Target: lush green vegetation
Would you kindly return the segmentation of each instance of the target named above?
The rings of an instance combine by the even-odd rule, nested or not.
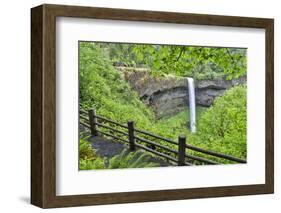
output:
[[[227,153],[244,158],[246,158],[246,150],[244,146],[246,143],[246,89],[244,86],[238,86],[231,89],[225,93],[225,95],[216,99],[213,107],[209,108],[205,114],[201,117],[198,124],[198,129],[200,129],[198,134],[200,138],[207,143],[209,148],[213,149],[218,146],[221,146],[221,150],[223,153]]]
[[[203,147],[209,150],[215,150],[227,154],[239,157],[246,160],[247,149],[246,148],[246,132],[247,128],[246,101],[246,86],[236,86],[229,90],[222,96],[217,98],[214,102],[213,106],[206,110],[204,114],[200,118],[198,121],[198,133],[195,135],[190,134],[190,140],[192,144],[201,147]],[[220,162],[229,162],[224,160],[220,160]],[[216,160],[215,157],[211,159]],[[207,156],[201,155],[205,157]]]
[[[160,45],[125,44],[111,43],[97,43],[96,46],[103,49],[104,52],[113,64],[117,65],[133,67],[135,66],[140,67],[140,66],[150,68],[153,74],[158,76],[168,74],[173,74],[177,76],[192,77],[197,79],[210,78],[214,78],[220,76],[225,76],[229,79],[233,78],[237,78],[245,74],[247,65],[246,62],[246,49],[224,48],[190,46]]]
[[[80,43],[80,102],[84,108],[95,108],[98,114],[105,116],[123,123],[127,123],[128,120],[134,120],[139,126],[147,128],[155,120],[153,112],[141,102],[136,92],[132,91],[128,84],[122,79],[120,75],[112,65],[108,58],[104,56],[100,48],[91,43]]]
[[[114,68],[113,64],[122,61],[129,66],[145,65],[150,67],[158,75],[162,75],[173,69],[173,75],[186,76],[193,73],[188,73],[183,66],[190,66],[185,62],[192,60],[185,58],[190,56],[180,56],[177,65],[170,63],[165,67],[157,65],[157,61],[164,61],[163,55],[167,56],[172,63],[173,60],[169,58],[189,53],[198,61],[206,61],[211,66],[216,66],[218,71],[211,71],[213,76],[226,75],[230,78],[242,76],[245,72],[245,66],[246,60],[244,51],[233,50],[225,48],[218,51],[217,48],[206,48],[185,47],[183,52],[178,46],[170,46],[165,50],[158,46],[147,47],[135,45],[124,45],[122,47],[116,47],[112,44],[108,45],[102,44],[96,44],[88,42],[80,42],[80,102],[85,109],[90,108],[95,108],[98,114],[116,121],[120,123],[126,123],[130,120],[134,120],[136,127],[142,129],[150,131],[170,139],[176,140],[180,134],[185,134],[189,143],[204,148],[232,155],[246,159],[246,86],[237,86],[229,90],[221,97],[217,98],[213,105],[209,108],[197,107],[197,118],[198,126],[196,134],[191,134],[187,128],[188,116],[188,110],[183,111],[172,117],[158,120],[156,119],[153,111],[140,100],[136,92],[133,91],[120,75],[118,71]],[[130,167],[129,160],[122,155],[114,159],[115,162],[110,162],[108,166],[103,159],[93,154],[93,156],[89,155],[89,145],[82,140],[80,142],[80,169]],[[191,68],[186,70],[193,70],[195,64],[199,65],[204,62],[194,63]],[[147,60],[152,60],[151,57],[155,57],[155,61],[148,62]],[[236,63],[230,63],[237,57]],[[207,78],[210,73],[206,75],[198,72]],[[229,162],[221,160],[218,162],[227,163]],[[233,71],[236,67],[240,67],[235,72]],[[129,159],[134,156],[127,154]],[[171,56],[166,52],[172,52]],[[153,53],[153,49],[158,51]],[[178,66],[172,69],[172,66]],[[108,51],[110,47],[112,51]],[[141,54],[141,49],[144,49]],[[155,71],[159,69],[158,73]]]
[[[155,162],[151,162],[152,157],[149,153],[145,153],[141,151],[131,152],[130,153],[128,149],[123,150],[121,154],[117,155],[110,159],[104,158],[101,157],[97,155],[94,149],[92,149],[91,144],[84,139],[80,139],[79,156],[80,154],[79,166],[80,170],[101,169],[106,169],[129,168],[138,168],[157,167],[160,165],[159,164]]]

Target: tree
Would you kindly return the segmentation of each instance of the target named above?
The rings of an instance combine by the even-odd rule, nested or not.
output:
[[[246,50],[244,49],[217,47],[203,47],[187,46],[165,45],[130,44],[110,43],[97,43],[98,46],[106,52],[111,61],[116,65],[139,67],[146,67],[151,69],[152,73],[156,75],[173,74],[179,76],[191,76],[195,78],[213,78],[219,76],[225,75],[228,79],[237,78],[245,74],[247,65],[246,58]]]
[[[192,76],[195,78],[200,78],[200,74],[204,75],[221,74],[225,75],[228,79],[237,78],[245,74],[247,65],[246,62],[246,49],[225,48],[205,47],[175,46],[173,45],[170,46],[166,45],[134,45],[133,50],[137,57],[137,59],[143,61],[143,63],[151,65],[152,70],[156,72],[159,71],[166,74],[171,73],[181,76]]]

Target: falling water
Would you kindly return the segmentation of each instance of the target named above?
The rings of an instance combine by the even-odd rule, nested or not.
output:
[[[190,130],[192,133],[196,132],[196,107],[195,98],[195,94],[194,79],[192,78],[187,78],[188,84],[188,89],[189,101],[190,121]]]

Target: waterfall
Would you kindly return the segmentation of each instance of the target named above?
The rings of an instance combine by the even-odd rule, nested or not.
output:
[[[190,130],[192,133],[196,132],[196,111],[195,94],[194,80],[195,79],[187,77],[188,85],[188,90],[189,102],[190,124]]]

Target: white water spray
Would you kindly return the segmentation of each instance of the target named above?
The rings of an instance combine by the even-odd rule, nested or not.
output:
[[[190,123],[190,131],[193,133],[197,132],[196,131],[196,107],[195,98],[195,94],[194,79],[188,77],[187,79],[188,83],[188,87],[189,101]]]

